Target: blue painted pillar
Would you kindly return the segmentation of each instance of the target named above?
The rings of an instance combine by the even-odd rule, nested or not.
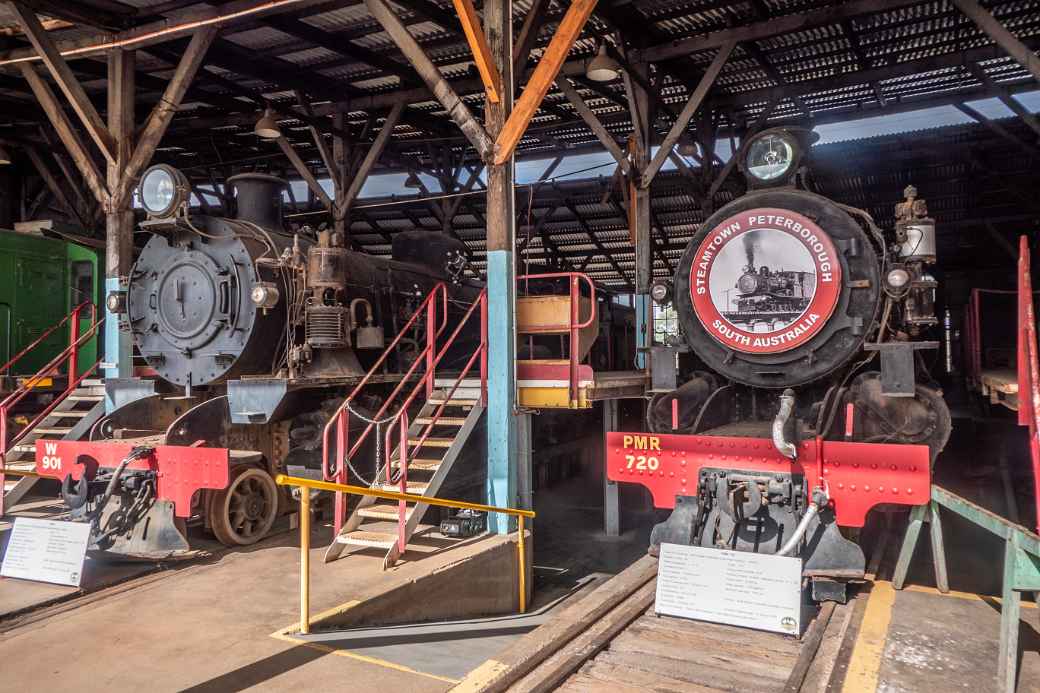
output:
[[[487,165],[488,188],[486,209],[488,306],[489,332],[487,438],[487,503],[499,506],[517,507],[519,466],[521,459],[530,459],[527,455],[518,455],[519,438],[516,413],[515,260],[515,204],[513,184],[514,168],[511,156],[507,162]],[[485,111],[485,126],[492,140],[496,138],[507,120],[513,104],[512,47],[512,0],[486,0],[484,4],[484,25],[491,54],[502,77],[499,103],[488,102]],[[489,519],[489,530],[500,534],[509,532],[514,524],[510,517],[493,515]]]
[[[518,458],[517,450],[518,438],[515,410],[515,338],[513,334],[515,297],[514,262],[512,251],[497,250],[488,252],[489,331],[487,439],[487,498],[490,505],[515,507],[517,498]],[[491,530],[502,534],[509,531],[509,518],[496,515],[489,519]]]
[[[132,376],[132,342],[130,333],[119,329],[119,315],[109,312],[106,304],[105,311],[104,340],[104,377],[109,378],[123,378]],[[120,281],[118,277],[108,276],[105,281],[105,297],[110,292],[120,290]]]

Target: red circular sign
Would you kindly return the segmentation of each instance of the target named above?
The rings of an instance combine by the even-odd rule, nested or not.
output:
[[[837,305],[841,292],[841,264],[834,244],[816,223],[796,212],[775,208],[756,208],[731,216],[716,226],[701,242],[691,267],[690,292],[695,314],[712,337],[727,347],[740,352],[765,354],[784,352],[805,343],[821,330]]]

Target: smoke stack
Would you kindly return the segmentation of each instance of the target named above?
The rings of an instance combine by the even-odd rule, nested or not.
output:
[[[754,238],[755,232],[752,231],[745,234],[743,240],[749,271],[754,269],[754,245],[755,243]]]
[[[283,229],[282,217],[283,203],[282,193],[288,184],[284,179],[271,175],[256,173],[246,173],[227,178],[227,185],[234,190],[236,205],[235,219],[251,222],[268,229]]]

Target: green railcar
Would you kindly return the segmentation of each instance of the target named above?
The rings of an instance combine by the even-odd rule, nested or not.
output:
[[[0,229],[0,368],[53,326],[62,321],[78,305],[87,301],[98,307],[99,315],[103,308],[101,297],[103,286],[98,255],[95,250],[71,242]],[[10,366],[0,377],[8,386],[19,377],[35,374],[69,345],[70,331],[67,324],[50,333],[46,338]],[[81,345],[78,370],[81,374],[98,360],[100,337],[94,336]],[[91,312],[85,309],[81,311],[80,328],[82,334],[90,328]],[[52,383],[40,384],[46,390]],[[1,380],[0,389],[5,389]]]

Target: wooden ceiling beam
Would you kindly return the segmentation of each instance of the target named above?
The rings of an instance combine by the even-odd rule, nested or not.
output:
[[[19,24],[32,44],[36,49],[51,75],[67,98],[73,110],[82,122],[88,134],[94,141],[105,158],[112,164],[117,160],[114,141],[105,124],[81,85],[56,47],[34,12],[13,2],[4,2],[6,9],[16,17]]]
[[[494,163],[500,166],[510,159],[547,93],[559,75],[569,53],[596,5],[597,0],[574,0],[569,7],[521,94],[514,104],[513,108],[495,142]]]
[[[384,0],[365,0],[366,8],[387,32],[398,47],[413,66],[434,96],[446,110],[451,118],[474,146],[481,158],[486,158],[491,155],[493,144],[485,129],[475,118],[469,108],[460,98],[419,44]]]
[[[715,81],[736,45],[733,41],[722,44],[698,84],[662,142],[659,149],[642,174],[640,185],[644,188],[648,188],[676,143],[685,130],[691,119],[703,103]]]

